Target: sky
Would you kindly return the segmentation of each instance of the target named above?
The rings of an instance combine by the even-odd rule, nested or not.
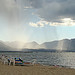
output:
[[[75,1],[73,0],[0,0],[0,40],[5,41],[14,41],[29,42],[36,41],[38,43],[48,42],[57,40],[66,39],[70,39],[75,38]]]

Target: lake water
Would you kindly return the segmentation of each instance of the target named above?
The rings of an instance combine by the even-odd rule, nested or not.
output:
[[[66,66],[71,68],[75,68],[75,52],[34,52],[30,53],[18,52],[0,52],[0,55],[4,54],[5,55],[9,57],[20,57],[24,60],[27,61],[33,61],[33,59],[36,59],[36,63],[39,63],[45,65],[59,65]]]

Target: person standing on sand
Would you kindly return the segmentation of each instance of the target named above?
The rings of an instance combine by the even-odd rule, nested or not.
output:
[[[3,54],[1,58],[2,62],[3,63],[5,64],[5,56]]]
[[[10,59],[10,65],[13,65],[14,67],[15,63],[15,59],[11,58],[13,59]]]
[[[15,59],[13,59],[13,66],[15,66]]]
[[[10,59],[8,57],[8,65],[10,65]]]

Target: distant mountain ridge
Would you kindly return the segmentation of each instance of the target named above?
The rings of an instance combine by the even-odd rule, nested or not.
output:
[[[16,49],[9,46],[4,43],[5,42],[0,41],[0,51],[11,51],[16,50]]]
[[[46,42],[41,45],[42,46],[46,48],[46,49],[50,49],[63,50],[75,50],[75,39],[71,39],[71,40],[68,39],[64,39],[62,40],[50,42]]]
[[[33,42],[25,43],[24,48],[33,49],[38,49],[40,45],[36,42],[34,40]]]
[[[9,50],[7,51],[11,50],[9,51],[13,50],[11,51],[16,50],[20,50],[24,49],[22,50],[27,49],[48,49],[62,51],[75,51],[75,39],[69,39],[71,40],[67,39],[63,39],[63,40],[54,41],[50,42],[45,42],[41,44],[39,44],[36,42],[35,41],[27,43],[13,42],[6,42],[0,41],[0,51],[6,51]]]

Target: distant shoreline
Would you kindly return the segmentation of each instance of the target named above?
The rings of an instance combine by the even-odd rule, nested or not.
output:
[[[53,50],[49,49],[22,49],[24,50],[19,50],[15,51],[17,50],[13,51],[15,50],[11,51],[12,50],[8,51],[10,50],[4,51],[0,51],[1,52],[22,52],[26,53],[39,52],[75,52],[75,50],[61,50],[63,51],[57,50],[55,50],[51,49]],[[25,52],[25,50],[26,50],[26,51]]]

